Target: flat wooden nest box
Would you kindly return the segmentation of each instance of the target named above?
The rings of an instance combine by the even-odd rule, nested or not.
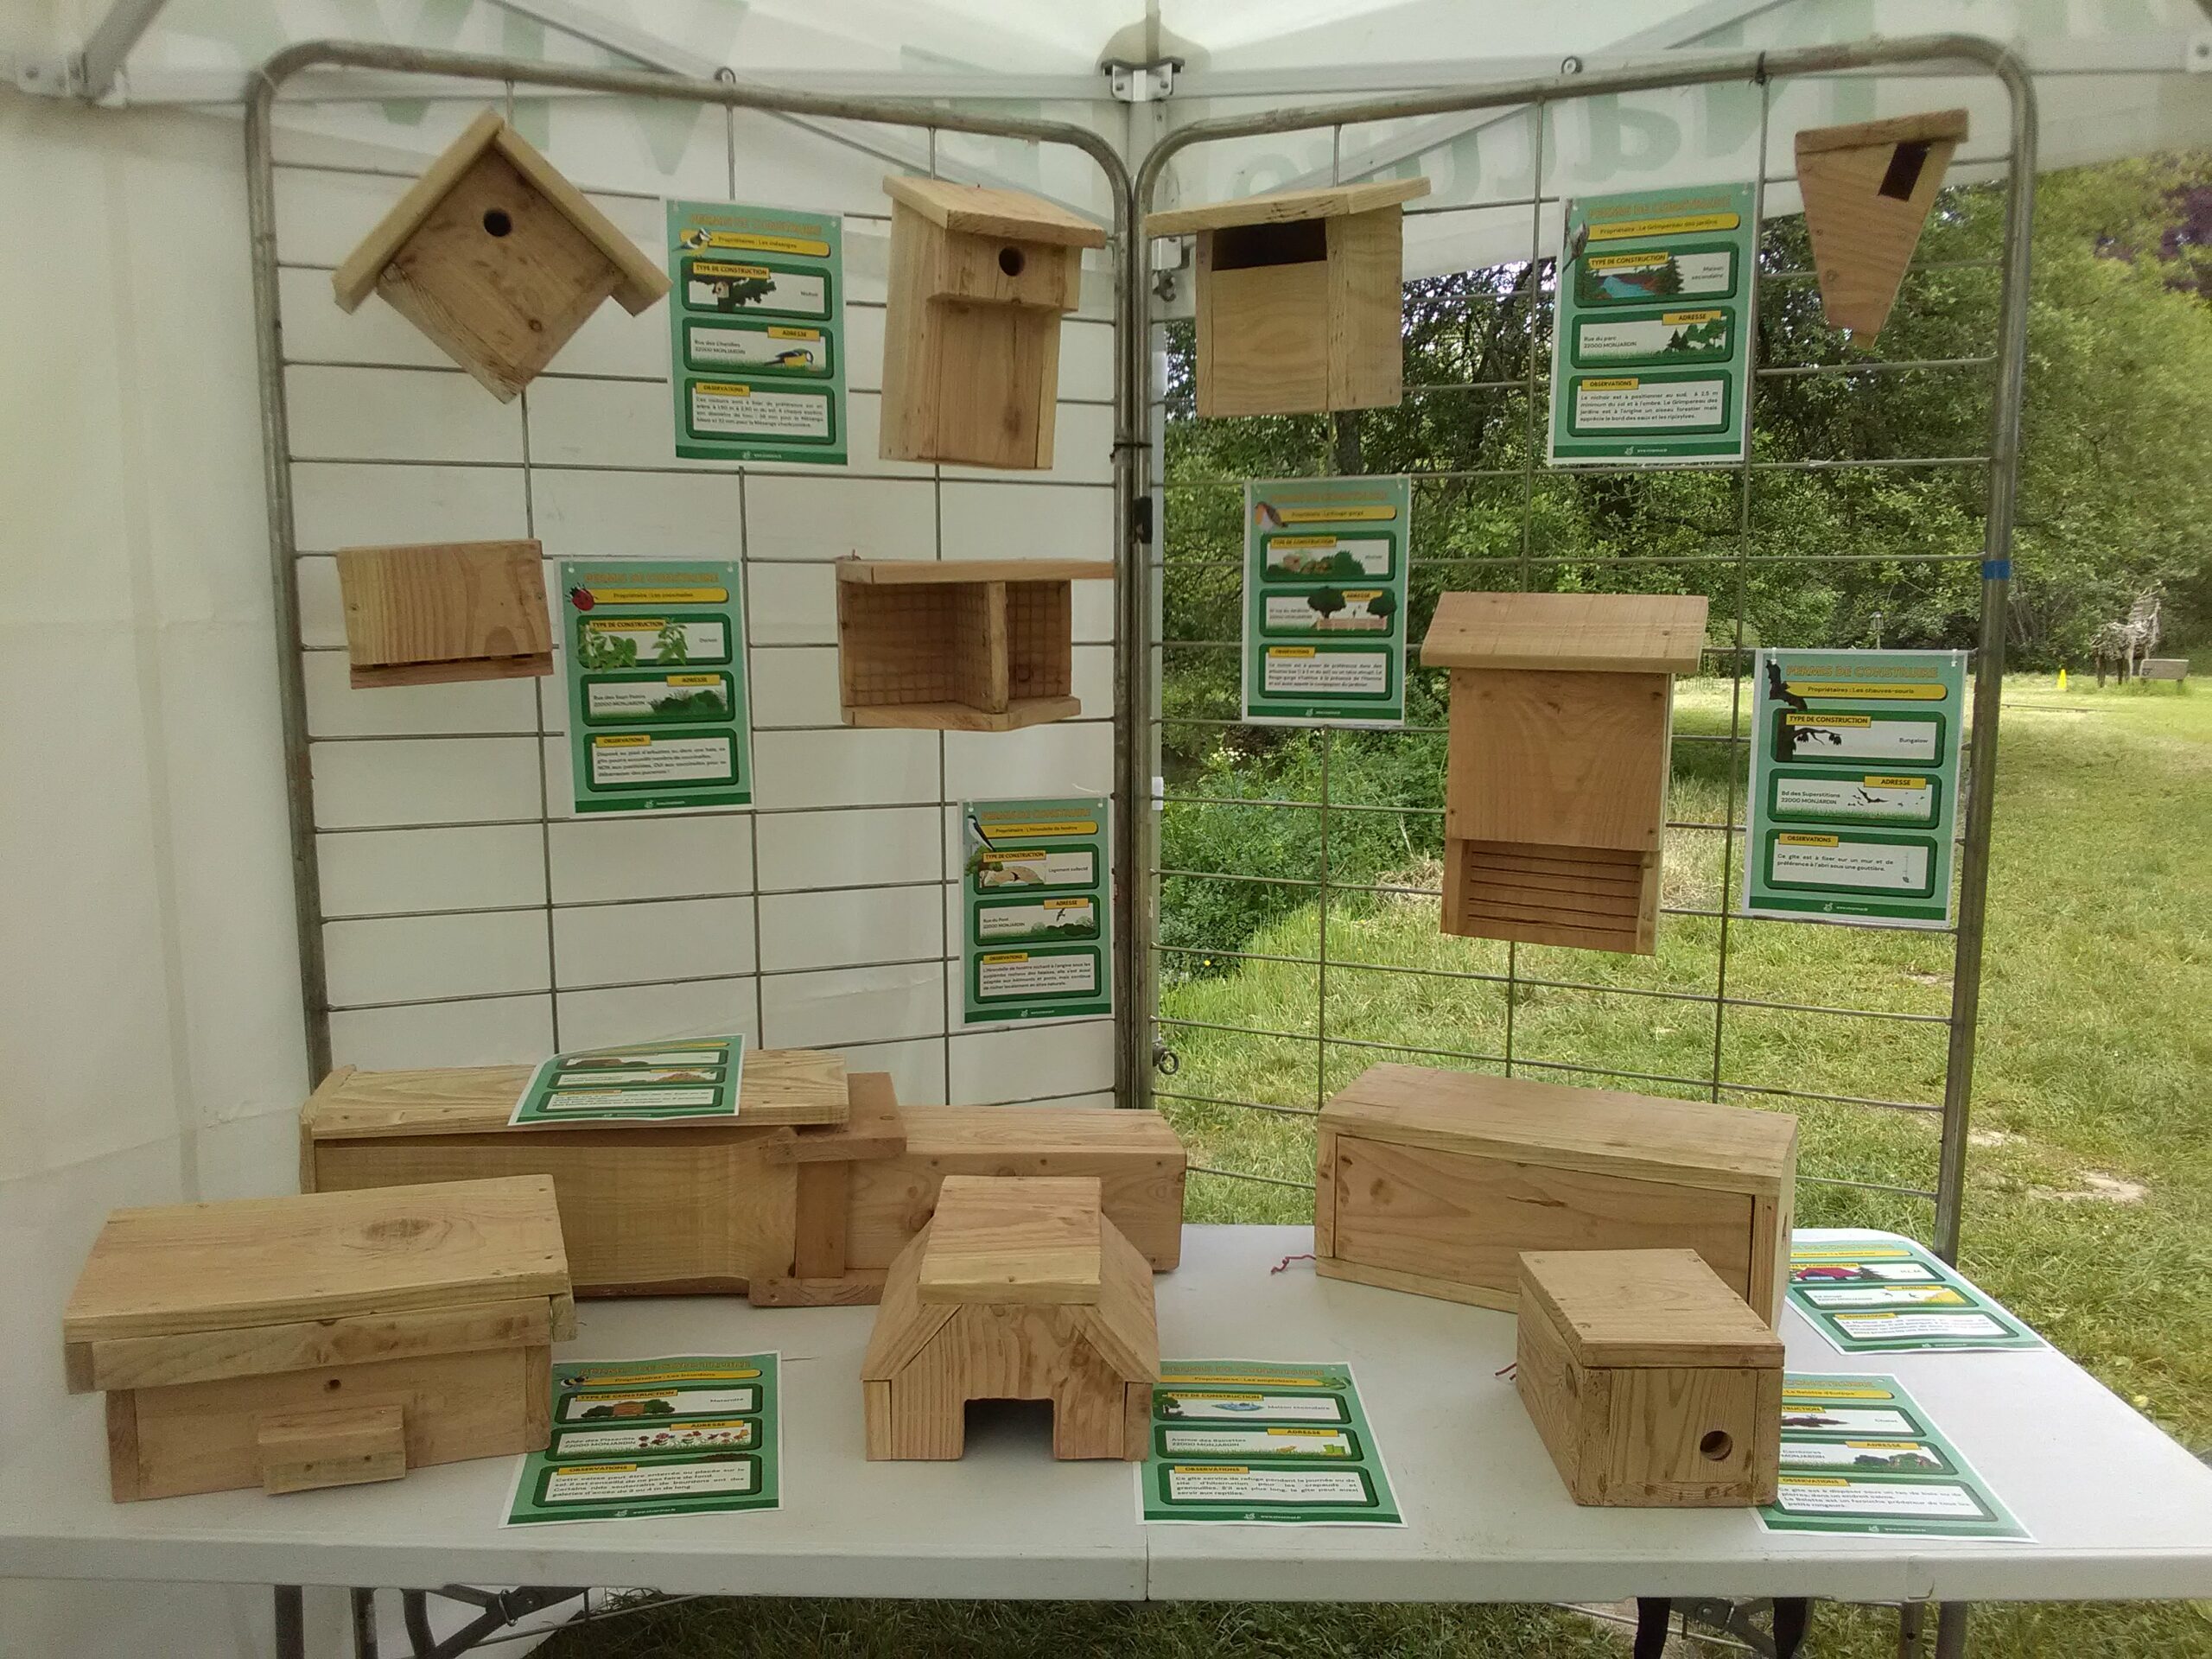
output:
[[[1081,250],[1105,245],[1103,228],[1041,199],[1013,191],[893,175],[883,181],[893,203],[880,448],[882,457],[1016,469],[1046,469],[1052,466],[1061,318],[1079,302]]]
[[[422,1465],[543,1449],[549,1436],[550,1344],[575,1336],[574,1301],[551,1180],[530,1177],[118,1211],[107,1219],[64,1312],[65,1370],[71,1392],[105,1390],[111,1494],[118,1502],[257,1486],[274,1493],[397,1478]]]
[[[1421,652],[1423,666],[1451,671],[1441,931],[1456,935],[1647,954],[1655,952],[1668,782],[1673,675],[1697,669],[1706,626],[1707,599],[1696,595],[1450,593],[1441,596]]]
[[[359,689],[550,675],[551,671],[551,630],[543,584],[541,543],[534,541],[342,548],[336,555],[353,687]]]
[[[338,269],[332,278],[338,305],[350,314],[373,289],[503,402],[509,400],[537,375],[610,295],[634,315],[662,298],[671,284],[665,273],[495,112],[486,109],[429,168]]]
[[[965,1404],[980,1400],[1046,1400],[1052,1405],[1055,1458],[1141,1459],[1146,1451],[1152,1389],[1160,1374],[1151,1267],[1103,1214],[1096,1178],[946,1177],[933,1218],[893,1264],[862,1367],[867,1455],[871,1459],[955,1459],[963,1453]]]
[[[1288,414],[1396,405],[1402,397],[1402,203],[1428,193],[1428,180],[1419,177],[1273,194],[1150,214],[1145,224],[1147,237],[1196,236],[1196,400],[1200,416]]]
[[[1071,582],[1113,578],[1113,561],[1067,559],[895,561],[842,560],[836,562],[841,711],[846,725],[1000,732],[1069,718],[1082,710],[1072,691]]]
[[[1827,321],[1833,327],[1849,329],[1853,344],[1871,344],[1885,325],[1951,158],[1969,131],[1967,111],[1954,109],[1852,124],[1800,130],[1795,139],[1796,167]]]
[[[1773,1331],[1692,1250],[1544,1251],[1522,1255],[1515,1386],[1577,1503],[1620,1507],[1745,1507],[1774,1502],[1777,1490],[1784,1347]]]

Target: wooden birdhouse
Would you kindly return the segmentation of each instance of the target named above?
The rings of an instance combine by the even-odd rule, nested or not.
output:
[[[337,304],[350,314],[374,289],[504,403],[538,373],[604,300],[611,296],[634,315],[659,300],[671,287],[667,274],[495,113],[488,109],[442,155],[333,275]]]
[[[1141,1459],[1146,1453],[1152,1389],[1160,1374],[1151,1267],[1103,1213],[1097,1179],[948,1176],[943,1182],[933,1218],[893,1264],[862,1366],[866,1452],[870,1460],[954,1459],[963,1454],[965,1404],[976,1400],[1048,1400],[1052,1405],[1055,1458]]]
[[[1202,417],[1286,414],[1397,405],[1402,397],[1402,202],[1428,194],[1428,180],[1417,177],[1264,195],[1150,214],[1145,226],[1147,237],[1196,235],[1196,410]]]
[[[1061,318],[1079,302],[1081,249],[1104,245],[1103,228],[1044,200],[1016,192],[894,175],[883,181],[893,202],[884,358],[880,452],[884,458],[1039,470],[1052,466]]]
[[[541,544],[533,540],[342,549],[336,554],[353,686],[357,689],[543,676],[551,672],[551,632],[543,584]]]
[[[867,561],[849,558],[836,563],[841,709],[846,725],[1001,732],[1079,715],[1082,705],[1072,694],[1071,581],[1112,579],[1111,560]]]
[[[1968,134],[1968,111],[1955,109],[1853,124],[1800,130],[1795,141],[1796,172],[1827,321],[1831,327],[1848,329],[1855,344],[1872,343],[1884,326],[1955,148]]]
[[[1457,935],[1648,954],[1655,952],[1669,755],[1672,676],[1698,667],[1708,605],[1704,596],[1458,593],[1442,595],[1421,652],[1423,666],[1451,670],[1442,931]]]

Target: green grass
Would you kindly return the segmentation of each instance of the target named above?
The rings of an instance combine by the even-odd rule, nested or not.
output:
[[[2212,1448],[2212,1116],[2202,1096],[2212,1044],[2212,697],[2166,684],[2102,689],[2024,676],[2007,684],[1963,1267],[2066,1351],[2190,1446]],[[1162,1011],[1180,1019],[1294,1033],[1276,1039],[1180,1028],[1175,1091],[1268,1103],[1283,1113],[1179,1103],[1166,1107],[1200,1164],[1310,1183],[1313,1104],[1376,1058],[1475,1065],[1411,1050],[1500,1053],[1508,1015],[1502,986],[1344,967],[1343,961],[1486,973],[1503,971],[1504,946],[1440,936],[1432,900],[1379,899],[1331,907],[1327,1034],[1408,1049],[1319,1048],[1315,909],[1284,917],[1243,948],[1283,958],[1167,988]],[[555,1659],[764,1656],[1165,1656],[1180,1659],[1283,1655],[1566,1659],[1624,1650],[1615,1632],[1547,1609],[766,1601],[682,1604],[555,1641]],[[1623,988],[1710,991],[1718,963],[1719,923],[1670,916],[1655,959],[1525,948],[1518,972],[1611,991],[1522,989],[1511,1009],[1515,1056],[1592,1068],[1530,1075],[1694,1095],[1649,1076],[1702,1077],[1714,1064],[1711,1007],[1620,993]],[[1948,1008],[1948,940],[1910,933],[1738,921],[1728,938],[1729,994],[1759,1000],[1927,1014]],[[1732,1008],[1721,1041],[1724,1080],[1910,1102],[1939,1098],[1942,1027]],[[1976,1650],[2006,1659],[2212,1659],[2212,1604],[1978,1607]],[[1807,1177],[1933,1187],[1938,1146],[1929,1115],[1737,1094],[1740,1104],[1797,1107]],[[1891,1225],[1926,1236],[1933,1213],[1924,1200],[1805,1182],[1801,1222]],[[1198,1175],[1190,1190],[1192,1220],[1308,1220],[1311,1192]],[[1679,744],[1672,817],[1721,823],[1729,803],[1720,744]],[[1718,908],[1721,836],[1678,829],[1668,846],[1668,903]],[[1891,1651],[1894,1619],[1874,1611],[1823,1606],[1808,1652],[1822,1659],[1872,1659]],[[1709,681],[1684,688],[1681,729],[1726,731],[1728,690]]]

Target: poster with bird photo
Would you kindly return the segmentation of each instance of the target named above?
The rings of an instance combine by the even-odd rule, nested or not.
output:
[[[1246,482],[1242,708],[1246,723],[1391,728],[1404,724],[1406,606],[1411,499],[1410,478],[1397,476],[1254,480]]]

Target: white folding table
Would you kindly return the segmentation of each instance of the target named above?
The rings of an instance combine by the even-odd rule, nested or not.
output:
[[[502,1529],[515,1463],[505,1458],[421,1469],[395,1483],[270,1497],[251,1491],[117,1505],[108,1500],[101,1399],[61,1396],[50,1403],[53,1428],[0,1474],[0,1576],[423,1588],[451,1584],[651,1586],[672,1595],[1585,1602],[1698,1595],[1921,1602],[2212,1598],[2212,1471],[2055,1351],[1841,1357],[1791,1313],[1783,1329],[1792,1370],[1894,1373],[2032,1535],[2032,1541],[1962,1541],[1766,1533],[1751,1511],[1587,1510],[1571,1502],[1503,1369],[1514,1357],[1510,1315],[1316,1277],[1306,1262],[1269,1269],[1312,1245],[1302,1227],[1186,1227],[1183,1267],[1156,1281],[1164,1356],[1350,1362],[1408,1523],[1403,1527],[1141,1526],[1129,1465],[1054,1462],[1033,1423],[1009,1420],[976,1435],[958,1463],[867,1463],[857,1378],[873,1308],[757,1310],[730,1298],[586,1302],[570,1357],[602,1357],[778,1351],[783,1355],[784,1506],[773,1512]]]

